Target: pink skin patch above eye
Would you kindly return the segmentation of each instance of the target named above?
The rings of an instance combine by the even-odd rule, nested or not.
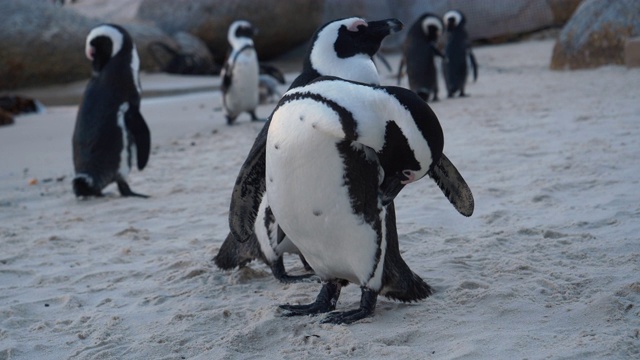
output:
[[[407,178],[407,180],[405,180],[401,181],[401,184],[405,185],[413,182],[416,181],[415,174],[413,171],[408,170],[404,170],[403,173]]]
[[[92,46],[91,46],[86,49],[86,56],[89,60],[93,61],[93,60],[95,53],[95,48]]]
[[[348,27],[349,32],[350,31],[356,32],[359,31],[357,27],[361,25],[368,26],[367,22],[363,20],[360,19],[355,21]]]

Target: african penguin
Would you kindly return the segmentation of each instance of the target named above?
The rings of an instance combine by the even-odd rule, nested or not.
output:
[[[87,58],[92,61],[92,75],[85,90],[78,112],[72,140],[75,177],[72,182],[75,195],[79,197],[94,196],[102,196],[102,190],[112,182],[116,182],[121,196],[148,197],[132,191],[125,180],[133,165],[142,170],[146,165],[149,157],[151,141],[149,129],[139,110],[141,91],[139,76],[139,57],[131,37],[125,29],[117,25],[104,24],[93,28],[87,36],[85,50]]]
[[[409,30],[403,45],[403,56],[400,65],[398,77],[398,82],[400,82],[402,72],[404,64],[406,64],[409,88],[418,94],[423,100],[427,101],[431,100],[438,101],[438,81],[435,60],[436,56],[443,58],[444,56],[437,46],[438,39],[442,31],[443,27],[442,22],[437,15],[430,13],[425,13],[416,20]]]
[[[477,81],[477,65],[475,57],[471,49],[467,32],[465,28],[466,22],[465,16],[459,10],[450,10],[443,15],[444,22],[447,32],[445,50],[445,55],[442,66],[445,82],[447,87],[448,97],[452,97],[458,92],[461,97],[466,96],[465,91],[465,86],[467,79],[467,57],[473,69],[474,81]]]
[[[255,115],[255,110],[259,103],[259,67],[257,54],[255,50],[252,38],[256,33],[256,29],[247,21],[243,20],[236,20],[230,26],[228,32],[228,40],[232,48],[231,52],[226,61],[221,73],[222,81],[221,87],[224,111],[229,125],[233,124],[238,116],[244,112],[248,112],[253,121],[261,120]]]
[[[260,258],[270,266],[275,277],[282,282],[291,282],[308,278],[310,275],[294,276],[287,275],[282,262],[283,252],[298,252],[287,237],[280,231],[264,196],[265,188],[265,147],[270,120],[268,120],[256,139],[238,175],[232,196],[229,219],[231,230],[214,260],[221,269],[231,269],[237,266],[241,266],[256,258]],[[391,19],[368,22],[361,18],[353,17],[332,21],[319,28],[313,36],[305,58],[302,72],[293,82],[290,89],[302,86],[322,75],[333,75],[373,84],[379,84],[378,73],[372,58],[379,48],[382,41],[385,37],[402,29],[402,23],[396,19]]]
[[[334,310],[342,287],[350,282],[360,285],[362,292],[360,306],[357,310],[330,313],[323,321],[329,323],[350,323],[371,315],[375,308],[378,294],[405,302],[421,300],[433,293],[431,287],[411,271],[400,255],[393,200],[403,187],[428,175],[433,178],[457,210],[466,216],[471,216],[474,206],[472,193],[458,171],[443,153],[443,131],[436,116],[426,103],[412,91],[404,88],[372,86],[329,77],[322,77],[306,86],[285,93],[273,113],[266,146],[266,191],[270,207],[280,226],[324,283],[315,302],[307,305],[282,305],[286,316],[318,314]]]

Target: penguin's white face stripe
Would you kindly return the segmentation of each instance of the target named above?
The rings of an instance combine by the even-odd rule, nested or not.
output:
[[[139,75],[140,60],[137,51],[135,44],[134,43],[132,51],[131,68],[134,81],[138,94],[141,94],[142,91],[141,86]]]
[[[123,140],[123,144],[120,157],[120,161],[118,173],[123,177],[126,177],[129,173],[132,166],[131,162],[136,158],[135,149],[135,145],[131,143],[131,149],[129,148],[128,133],[125,122],[125,115],[129,108],[129,102],[125,102],[120,105],[118,110],[117,117],[117,123],[122,133]],[[131,156],[131,161],[130,160],[129,156]]]
[[[319,32],[311,50],[310,59],[313,68],[322,75],[329,75],[348,79],[352,79],[369,84],[380,84],[379,76],[374,63],[368,55],[364,54],[360,54],[347,58],[339,58],[334,47],[339,35],[339,29],[344,26],[351,31],[356,31],[358,26],[366,24],[366,20],[359,18],[350,18],[331,23],[326,26]]]
[[[91,30],[91,31],[87,37],[85,47],[85,54],[89,60],[93,60],[91,52],[91,46],[90,42],[97,37],[102,36],[106,36],[111,40],[112,44],[112,50],[111,57],[115,56],[121,49],[123,44],[124,37],[122,33],[117,29],[111,26],[107,25],[101,25]]]
[[[242,20],[237,20],[232,23],[229,28],[228,33],[228,41],[231,45],[234,50],[238,50],[246,45],[250,45],[253,46],[253,42],[251,38],[245,37],[237,37],[236,34],[238,28],[243,27],[251,28],[252,26],[248,21]]]
[[[339,105],[351,113],[356,123],[357,142],[369,147],[376,151],[380,151],[384,147],[386,123],[391,120],[397,124],[406,138],[409,146],[421,167],[407,176],[413,181],[423,178],[433,162],[431,151],[428,142],[423,136],[421,131],[415,123],[421,119],[414,119],[408,109],[393,96],[388,93],[382,88],[376,88],[339,80],[317,81],[307,86],[291,90],[284,95],[283,102],[288,98],[294,98],[298,95],[304,97],[310,94],[319,94],[323,98]],[[346,138],[342,120],[338,117],[321,118],[316,125],[316,129],[340,139]],[[336,87],[335,81],[339,81],[340,85]],[[346,98],[345,94],[350,94]]]
[[[429,31],[429,26],[435,26],[440,34],[442,31],[442,25],[441,20],[432,16],[427,16],[422,22],[422,27],[423,33],[427,34]]]
[[[452,18],[454,19],[454,25],[457,26],[461,23],[462,19],[462,15],[459,11],[453,10],[449,10],[451,11],[446,12],[444,16],[443,16],[445,24],[446,23],[448,23],[449,19]]]

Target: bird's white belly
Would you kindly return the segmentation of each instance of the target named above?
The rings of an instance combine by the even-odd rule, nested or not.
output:
[[[269,130],[266,161],[267,175],[267,194],[269,203],[280,226],[305,257],[316,273],[324,279],[340,278],[362,285],[370,279],[375,264],[378,245],[376,232],[361,216],[354,214],[344,178],[344,165],[336,147],[336,139],[322,134],[303,122],[277,126],[275,118]]]
[[[234,66],[232,76],[232,82],[225,96],[225,102],[228,109],[234,116],[242,112],[254,110],[257,106],[259,101],[259,71],[256,59],[242,56],[239,56]]]

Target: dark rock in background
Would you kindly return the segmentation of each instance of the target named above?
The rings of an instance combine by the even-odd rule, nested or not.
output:
[[[624,64],[624,50],[626,39],[640,35],[640,1],[634,0],[618,0],[614,1],[600,0],[585,0],[575,12],[563,29],[554,47],[551,63],[551,68],[556,70],[565,69],[575,69],[595,67],[607,64]]]
[[[217,62],[222,63],[230,47],[227,40],[227,33],[229,25],[237,19],[246,19],[259,29],[258,35],[254,39],[256,50],[261,60],[268,60],[306,42],[320,24],[325,2],[317,0],[238,0],[234,1],[222,0],[191,0],[187,2],[177,2],[173,0],[142,0],[138,12],[138,17],[143,20],[152,21],[168,34],[184,31],[191,33],[206,43]]]

